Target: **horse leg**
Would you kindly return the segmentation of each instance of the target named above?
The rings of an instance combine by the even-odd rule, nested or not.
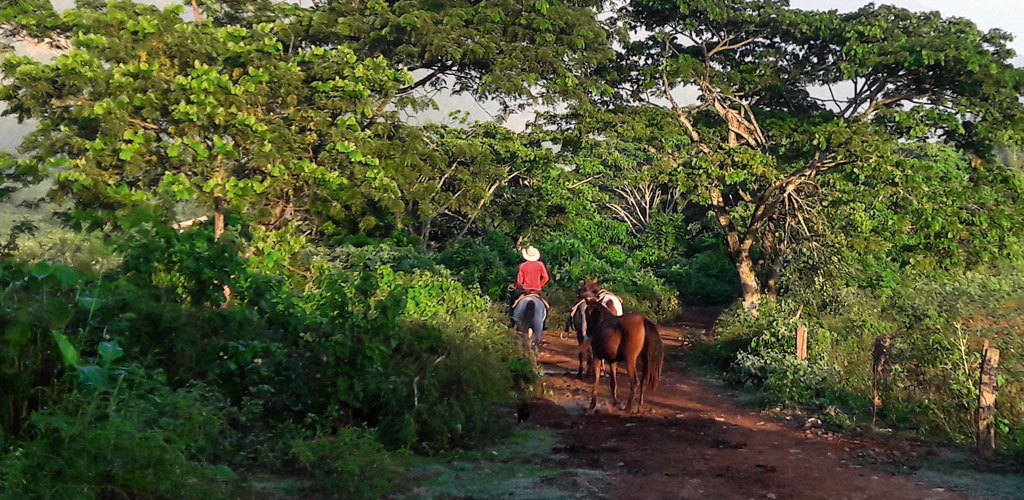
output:
[[[602,366],[600,366],[603,362],[595,360],[595,364],[599,365],[595,367],[594,374],[594,380],[592,388],[592,396],[589,408],[592,410],[596,408],[596,399],[600,376]]]
[[[616,362],[610,360],[609,365],[610,369],[609,374],[609,381],[611,394],[612,404],[613,408],[618,408],[618,405],[616,395],[616,375],[617,369]]]
[[[645,357],[641,354],[639,361],[640,366],[639,385],[639,399],[637,411],[641,412],[643,411],[645,388],[649,367]]]
[[[534,346],[535,350],[539,352],[542,343],[543,331],[543,323],[545,318],[542,317],[535,319],[533,332],[534,336]]]
[[[627,411],[631,411],[636,393],[636,388],[638,381],[636,366],[636,358],[631,359],[627,357],[626,362],[626,369],[630,382],[630,391],[629,396],[625,410]]]
[[[582,351],[578,353],[579,362],[579,366],[577,376],[577,378],[582,379],[583,377],[584,355]]]

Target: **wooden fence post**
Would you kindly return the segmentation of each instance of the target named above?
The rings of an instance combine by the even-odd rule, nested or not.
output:
[[[798,360],[806,360],[807,356],[807,329],[803,326],[797,327],[796,338],[796,356]]]
[[[871,407],[872,411],[872,428],[876,426],[877,412],[883,403],[880,394],[878,386],[881,379],[885,376],[887,360],[891,350],[891,335],[888,334],[876,337],[872,357],[872,381],[871,385],[872,395]]]
[[[989,348],[989,341],[985,340],[982,353],[979,389],[977,448],[980,454],[991,457],[995,450],[995,426],[993,422],[995,411],[997,383],[997,372],[999,361],[999,349]]]

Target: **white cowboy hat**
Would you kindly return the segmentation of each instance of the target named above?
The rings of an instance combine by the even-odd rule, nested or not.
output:
[[[536,261],[540,259],[540,251],[531,245],[522,250],[522,255],[525,260],[530,261]]]

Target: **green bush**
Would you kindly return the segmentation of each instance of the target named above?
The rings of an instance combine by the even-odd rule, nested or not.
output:
[[[127,497],[170,498],[243,498],[247,494],[232,470],[213,461],[230,455],[231,431],[226,425],[224,404],[210,391],[202,385],[175,391],[166,388],[159,376],[151,377],[138,367],[119,368],[116,386],[104,388],[93,386],[83,378],[74,391],[58,403],[33,413],[17,438],[12,439],[0,453],[0,496],[7,498],[66,498],[71,499]]]
[[[1016,333],[1024,329],[1024,272],[1013,266],[958,273],[900,274],[891,286],[873,290],[826,280],[802,284],[803,293],[791,293],[784,302],[764,302],[755,318],[736,305],[723,314],[716,328],[719,336],[715,344],[698,347],[698,358],[724,370],[729,381],[760,389],[774,401],[785,404],[807,405],[837,414],[835,426],[869,413],[872,353],[876,336],[891,334],[892,341],[886,375],[877,383],[883,403],[879,414],[885,424],[929,436],[964,442],[973,438],[981,344],[986,340],[1001,351],[999,395],[997,414],[999,440],[1006,452],[1024,457],[1024,413],[1024,367],[1021,363],[1022,337]],[[796,326],[808,326],[808,362],[796,362],[793,355]],[[793,319],[802,305],[800,321]]]
[[[468,238],[462,238],[456,241],[448,248],[437,255],[436,262],[457,273],[459,280],[466,286],[476,285],[490,298],[499,299],[503,296],[507,285],[515,281],[518,266],[521,260],[511,239],[497,232],[491,232],[479,242]]]
[[[681,300],[691,304],[722,304],[732,302],[740,293],[738,276],[734,265],[719,244],[712,248],[696,254],[691,257],[671,262],[669,266],[658,272],[668,284],[678,290]]]
[[[81,275],[72,268],[41,263],[33,266],[2,260],[0,318],[6,335],[0,338],[0,380],[5,388],[0,407],[0,452],[5,466],[3,491],[23,492],[32,484],[50,484],[55,497],[101,497],[114,494],[163,497],[226,496],[230,471],[215,465],[291,467],[298,453],[291,443],[309,439],[317,429],[337,429],[331,435],[342,435],[348,426],[378,428],[385,446],[431,453],[488,439],[495,435],[494,404],[527,390],[537,377],[496,307],[473,285],[466,287],[455,275],[410,248],[381,245],[310,257],[307,280],[295,280],[265,258],[233,268],[231,307],[209,307],[220,301],[187,284],[209,278],[207,274],[178,271],[203,268],[220,257],[200,252],[184,267],[172,262],[161,269],[142,263],[126,274]],[[335,469],[356,468],[357,458],[339,456],[332,462]],[[171,268],[185,281],[161,280]],[[143,485],[145,469],[161,477]],[[130,457],[138,467],[121,465],[119,455]],[[59,446],[67,439],[89,449]],[[117,441],[109,450],[97,446],[104,440]],[[55,456],[51,466],[38,465],[45,456]],[[125,374],[136,374],[129,385]]]
[[[768,300],[760,306],[756,317],[749,314],[738,305],[734,305],[722,315],[716,328],[722,341],[716,358],[728,361],[726,379],[737,384],[763,390],[775,401],[785,404],[804,404],[821,403],[828,397],[830,385],[839,376],[827,359],[828,348],[831,344],[832,336],[821,324],[807,318],[796,319],[797,307]],[[799,362],[795,356],[795,333],[798,326],[808,327],[808,360]]]
[[[393,490],[402,470],[391,453],[385,450],[372,430],[354,428],[344,428],[331,435],[318,435],[311,439],[296,440],[291,445],[291,455],[297,462],[299,471],[313,481],[306,491],[330,498],[352,499],[377,498]]]

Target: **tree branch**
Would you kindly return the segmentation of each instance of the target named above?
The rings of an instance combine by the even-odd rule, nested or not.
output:
[[[567,187],[567,189],[573,189],[591,181],[601,177],[605,174],[603,173],[595,175],[577,182]]]
[[[717,53],[728,50],[732,50],[740,48],[757,40],[755,38],[751,38],[735,44],[729,45],[725,45],[731,40],[735,38],[735,36],[730,36],[725,38],[713,49],[707,53],[706,58],[709,59]]]

